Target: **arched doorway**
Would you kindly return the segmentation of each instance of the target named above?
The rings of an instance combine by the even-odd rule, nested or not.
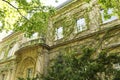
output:
[[[19,66],[17,70],[18,74],[18,77],[21,78],[33,78],[34,77],[35,69],[35,61],[32,57],[29,57],[25,58],[25,59],[21,61],[21,65],[20,63]]]

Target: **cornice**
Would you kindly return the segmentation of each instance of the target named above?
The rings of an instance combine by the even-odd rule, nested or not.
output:
[[[105,33],[105,31],[109,29],[110,31],[120,29],[120,24],[119,24],[115,26],[114,26],[101,29],[101,30],[90,33],[84,35],[77,38],[76,38],[62,42],[55,45],[50,46],[50,49],[52,49],[63,46],[77,42],[88,38],[93,36],[97,34]],[[110,49],[112,46],[111,45],[111,47],[109,45]],[[116,47],[116,45],[113,46],[114,47]]]

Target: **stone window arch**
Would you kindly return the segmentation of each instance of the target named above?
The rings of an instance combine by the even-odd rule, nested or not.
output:
[[[35,64],[36,64],[34,59],[32,57],[28,57],[26,58],[20,62],[20,63],[17,69],[17,74],[18,76],[16,77],[25,78],[33,78],[35,73]]]

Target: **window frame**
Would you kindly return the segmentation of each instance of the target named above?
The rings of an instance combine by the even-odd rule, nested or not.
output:
[[[87,30],[88,28],[87,21],[86,23],[86,18],[83,16],[84,17],[80,17],[76,19],[75,24],[76,22],[75,29],[75,33],[79,33]],[[86,24],[82,24],[85,25],[83,27],[81,26],[78,27],[78,20],[79,22],[81,20],[84,19],[84,23]],[[79,24],[82,25],[80,22]],[[85,29],[84,30],[84,28],[85,28]]]
[[[59,40],[63,38],[64,37],[63,33],[64,29],[63,31],[63,26],[62,26],[55,28],[55,40]],[[59,30],[59,29],[61,29],[60,33]]]
[[[113,14],[114,10],[113,8],[108,8],[107,11],[107,15],[111,16],[109,17],[111,18],[105,19],[105,14],[104,9],[101,9],[100,12],[102,24],[108,23],[114,21],[118,19],[118,18],[117,14]]]
[[[33,75],[33,68],[31,67],[29,68],[27,68],[27,74],[26,72],[27,76],[26,77],[31,79]]]

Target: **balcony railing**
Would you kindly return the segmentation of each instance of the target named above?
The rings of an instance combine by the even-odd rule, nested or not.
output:
[[[25,47],[30,46],[41,43],[45,43],[45,42],[43,38],[37,38],[39,39],[35,39],[29,40],[20,44],[19,48],[21,48]]]

